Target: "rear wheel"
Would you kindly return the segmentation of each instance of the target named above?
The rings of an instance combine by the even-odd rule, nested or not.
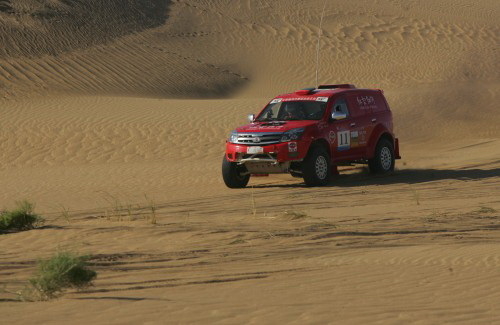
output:
[[[223,179],[227,187],[232,188],[244,188],[249,183],[250,175],[246,169],[244,165],[238,165],[237,163],[228,161],[226,156],[224,156],[222,164],[222,173]]]
[[[322,186],[327,185],[330,179],[330,158],[328,153],[323,147],[317,146],[312,148],[304,160],[302,164],[302,175],[306,185],[309,186]]]
[[[369,168],[371,173],[376,174],[382,174],[394,171],[395,161],[394,149],[392,142],[387,139],[383,138],[378,143],[375,152],[375,156],[369,160]]]

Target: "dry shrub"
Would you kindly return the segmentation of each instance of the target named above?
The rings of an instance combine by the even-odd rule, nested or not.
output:
[[[33,204],[25,200],[24,201],[16,202],[17,207],[13,210],[9,211],[7,210],[0,212],[0,230],[27,230],[35,228],[43,222],[43,218],[33,213],[34,208],[34,204]]]
[[[61,252],[46,260],[42,260],[38,262],[38,268],[36,274],[30,281],[34,289],[33,294],[40,300],[46,300],[54,298],[61,294],[65,289],[70,288],[82,289],[90,285],[97,275],[95,271],[89,269],[87,263],[89,256],[82,256],[69,252]]]

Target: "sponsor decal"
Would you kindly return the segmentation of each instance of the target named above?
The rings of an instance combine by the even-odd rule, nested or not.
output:
[[[267,129],[282,129],[285,127],[282,125],[253,125],[247,128],[250,130]]]
[[[350,131],[340,131],[342,132],[338,132],[337,136],[338,140],[338,145],[337,150],[340,151],[348,150],[350,149],[351,141]]]
[[[329,141],[332,143],[334,143],[336,139],[336,133],[334,131],[330,131],[328,137]]]
[[[298,151],[298,147],[297,142],[289,142],[288,145],[288,151],[291,152],[296,152]]]
[[[296,97],[292,98],[282,98],[281,100],[282,102],[295,101],[316,101],[316,98],[318,97]]]
[[[352,131],[350,134],[351,139],[350,140],[351,143],[350,144],[351,148],[360,146],[359,145],[359,135],[358,131]]]
[[[375,105],[375,98],[372,96],[357,96],[356,99],[360,109],[376,109],[377,107],[377,105]]]
[[[373,96],[357,96],[356,98],[359,106],[364,106],[371,105],[375,103],[375,100]]]
[[[327,123],[324,121],[319,122],[317,125],[319,131],[320,129],[320,131],[326,128],[327,127]]]
[[[324,102],[328,102],[329,97],[295,97],[291,98],[276,98],[272,100],[271,100],[270,104],[274,104],[282,102],[297,101],[313,101]]]

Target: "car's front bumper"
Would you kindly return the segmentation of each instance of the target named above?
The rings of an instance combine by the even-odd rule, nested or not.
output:
[[[281,163],[295,161],[301,161],[306,156],[308,148],[308,144],[300,141],[289,141],[291,142],[286,142],[262,146],[234,144],[226,141],[226,157],[228,161],[241,163],[258,162]]]

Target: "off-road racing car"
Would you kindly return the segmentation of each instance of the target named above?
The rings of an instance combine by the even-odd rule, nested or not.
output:
[[[251,175],[266,176],[270,174],[289,173],[293,176],[303,178],[306,186],[320,186],[328,184],[332,174],[337,174],[337,166],[363,163],[368,164],[371,173],[387,173],[394,170],[395,159],[400,159],[399,150],[399,142],[393,132],[392,113],[381,89],[359,89],[349,83],[336,85],[322,85],[316,88],[309,88],[278,96],[271,100],[257,116],[249,115],[250,124],[242,126],[231,132],[230,136],[226,143],[226,150],[222,164],[222,173],[225,184],[231,188],[244,188],[248,183]]]

